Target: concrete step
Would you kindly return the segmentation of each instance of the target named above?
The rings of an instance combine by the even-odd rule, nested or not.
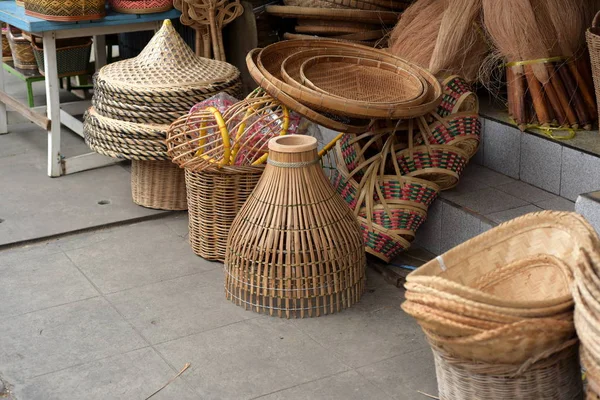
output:
[[[600,154],[600,134],[596,131],[577,131],[574,139],[566,140],[554,140],[539,130],[533,129],[522,132],[509,122],[506,113],[482,107],[482,121],[483,127],[482,144],[479,151],[472,161],[509,177],[526,183],[574,202],[580,194],[600,190]],[[565,134],[564,130],[554,134]]]
[[[501,223],[528,213],[543,210],[575,211],[575,203],[557,195],[479,165],[471,163],[466,169],[458,186],[451,190],[442,192],[440,196],[429,209],[427,221],[419,228],[414,244],[434,254],[440,254],[465,241]]]

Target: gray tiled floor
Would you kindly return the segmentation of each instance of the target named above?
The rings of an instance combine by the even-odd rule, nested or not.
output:
[[[7,302],[0,304],[0,378],[10,384],[15,400],[144,399],[167,382],[189,362],[191,367],[153,399],[366,399],[425,399],[416,390],[436,394],[435,372],[427,344],[418,325],[399,308],[404,294],[370,269],[367,292],[356,306],[339,314],[301,320],[279,319],[244,310],[226,300],[223,293],[222,264],[211,263],[193,255],[187,243],[185,214],[175,214],[160,219],[79,234],[23,247],[0,250],[0,299]]]
[[[0,245],[24,241],[107,224],[156,216],[165,212],[141,208],[131,201],[130,173],[120,165],[107,167],[52,179],[46,175],[47,145],[47,134],[40,128],[30,123],[9,126],[9,133],[0,137],[0,190],[2,197],[0,208]],[[91,152],[82,139],[67,128],[63,128],[62,141],[62,151],[66,157]],[[25,85],[12,76],[5,74],[7,81],[6,89],[8,93],[23,98],[25,91]],[[43,98],[44,89],[43,84],[36,84],[36,93]],[[73,96],[63,91],[60,97],[67,101],[73,100]],[[108,200],[111,204],[103,205],[97,204],[102,200]]]

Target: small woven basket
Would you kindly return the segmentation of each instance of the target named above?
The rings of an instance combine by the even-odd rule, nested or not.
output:
[[[82,75],[89,72],[89,63],[92,45],[92,38],[79,38],[77,39],[71,39],[69,44],[64,45],[57,47],[56,52],[58,73],[59,77]],[[34,36],[31,45],[33,52],[40,74],[45,75],[44,52],[41,40]]]
[[[443,92],[442,101],[438,108],[437,113],[443,117],[453,114],[463,112],[469,112],[475,114],[477,114],[479,110],[479,105],[477,96],[471,89],[470,85],[461,77],[453,75],[447,78],[442,82]]]
[[[549,354],[527,366],[493,365],[469,362],[446,356],[434,349],[433,350],[440,400],[471,400],[475,399],[496,400],[521,399],[570,400],[581,399],[583,394],[582,382],[578,360],[576,343],[569,343],[563,350]]]
[[[254,189],[262,174],[264,167],[226,167],[216,170],[193,172],[185,169],[185,180],[187,189],[189,221],[189,242],[195,254],[208,260],[224,261],[227,248],[227,238],[233,221],[250,194]]]
[[[35,17],[52,21],[79,21],[100,19],[104,17],[106,12],[105,7],[105,0],[62,0],[58,1],[52,0],[24,0],[25,14]]]
[[[37,69],[38,67],[30,41],[23,35],[21,31],[8,25],[6,33],[15,67],[28,70]]]
[[[8,40],[7,34],[8,28],[4,27],[2,29],[2,56],[3,62],[12,61],[12,55],[9,41]]]
[[[600,99],[600,25],[600,10],[596,15],[593,21],[591,28],[587,30],[586,35],[588,46],[591,62],[596,95],[596,99]],[[599,117],[600,115],[600,107],[599,109]]]
[[[156,161],[140,161],[132,160],[131,176],[132,196],[134,202],[139,205],[149,208],[168,210],[187,210],[187,205],[186,188],[185,184],[184,171],[168,160]]]

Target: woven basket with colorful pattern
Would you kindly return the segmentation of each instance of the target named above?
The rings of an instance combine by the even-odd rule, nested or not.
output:
[[[6,32],[14,64],[16,68],[29,70],[32,69],[37,69],[37,64],[33,52],[30,41],[26,39],[21,30],[10,26]]]
[[[3,27],[2,30],[2,58],[3,62],[12,61],[12,55],[10,45],[7,36],[7,32],[8,28]]]
[[[477,95],[472,91],[470,86],[465,80],[458,76],[451,76],[442,81],[443,92],[442,101],[438,107],[437,112],[440,116],[444,117],[454,113],[465,112],[478,113],[479,108]]]
[[[173,0],[109,0],[109,3],[112,9],[120,13],[133,14],[144,14],[164,12],[173,8]]]
[[[477,114],[467,112],[450,115],[435,122],[429,126],[429,131],[425,133],[430,144],[451,145],[455,146],[465,151],[470,158],[476,153],[480,143],[481,135],[481,123]],[[421,135],[415,137],[415,143],[419,145],[424,144],[424,137]]]
[[[78,21],[102,19],[105,15],[105,0],[24,0],[25,14],[42,19],[53,21]]]
[[[366,220],[362,218],[358,218],[365,243],[365,250],[366,252],[375,256],[386,262],[389,262],[396,257],[403,251],[409,248],[411,244],[409,241],[401,237],[388,232],[386,229],[375,224],[368,225]]]
[[[431,145],[429,146],[418,146],[411,149],[404,150],[397,154],[397,159],[398,165],[404,175],[415,177],[430,181],[438,185],[442,191],[455,187],[469,159],[469,155],[457,147],[446,145]]]

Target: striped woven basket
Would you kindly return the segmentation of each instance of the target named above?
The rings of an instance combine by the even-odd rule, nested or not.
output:
[[[441,118],[429,126],[425,136],[430,144],[450,145],[455,146],[467,153],[470,158],[476,153],[480,143],[481,137],[481,123],[478,115],[469,112],[454,114]],[[422,135],[415,138],[416,144],[420,145],[424,144],[425,140]]]
[[[477,95],[472,91],[470,86],[465,80],[458,76],[451,76],[442,81],[443,92],[442,101],[437,110],[437,113],[443,117],[460,112],[465,112],[478,113],[479,107]]]
[[[164,12],[173,8],[173,0],[109,0],[109,3],[112,9],[120,13],[131,14],[146,14]]]
[[[397,154],[397,161],[402,174],[427,180],[437,184],[441,190],[447,190],[452,188],[457,185],[460,177],[469,159],[469,155],[465,152],[457,147],[446,145],[432,145],[430,146],[418,146],[411,149],[407,149]]]
[[[15,67],[29,70],[38,68],[36,60],[29,40],[27,40],[20,30],[9,26],[6,32]]]

